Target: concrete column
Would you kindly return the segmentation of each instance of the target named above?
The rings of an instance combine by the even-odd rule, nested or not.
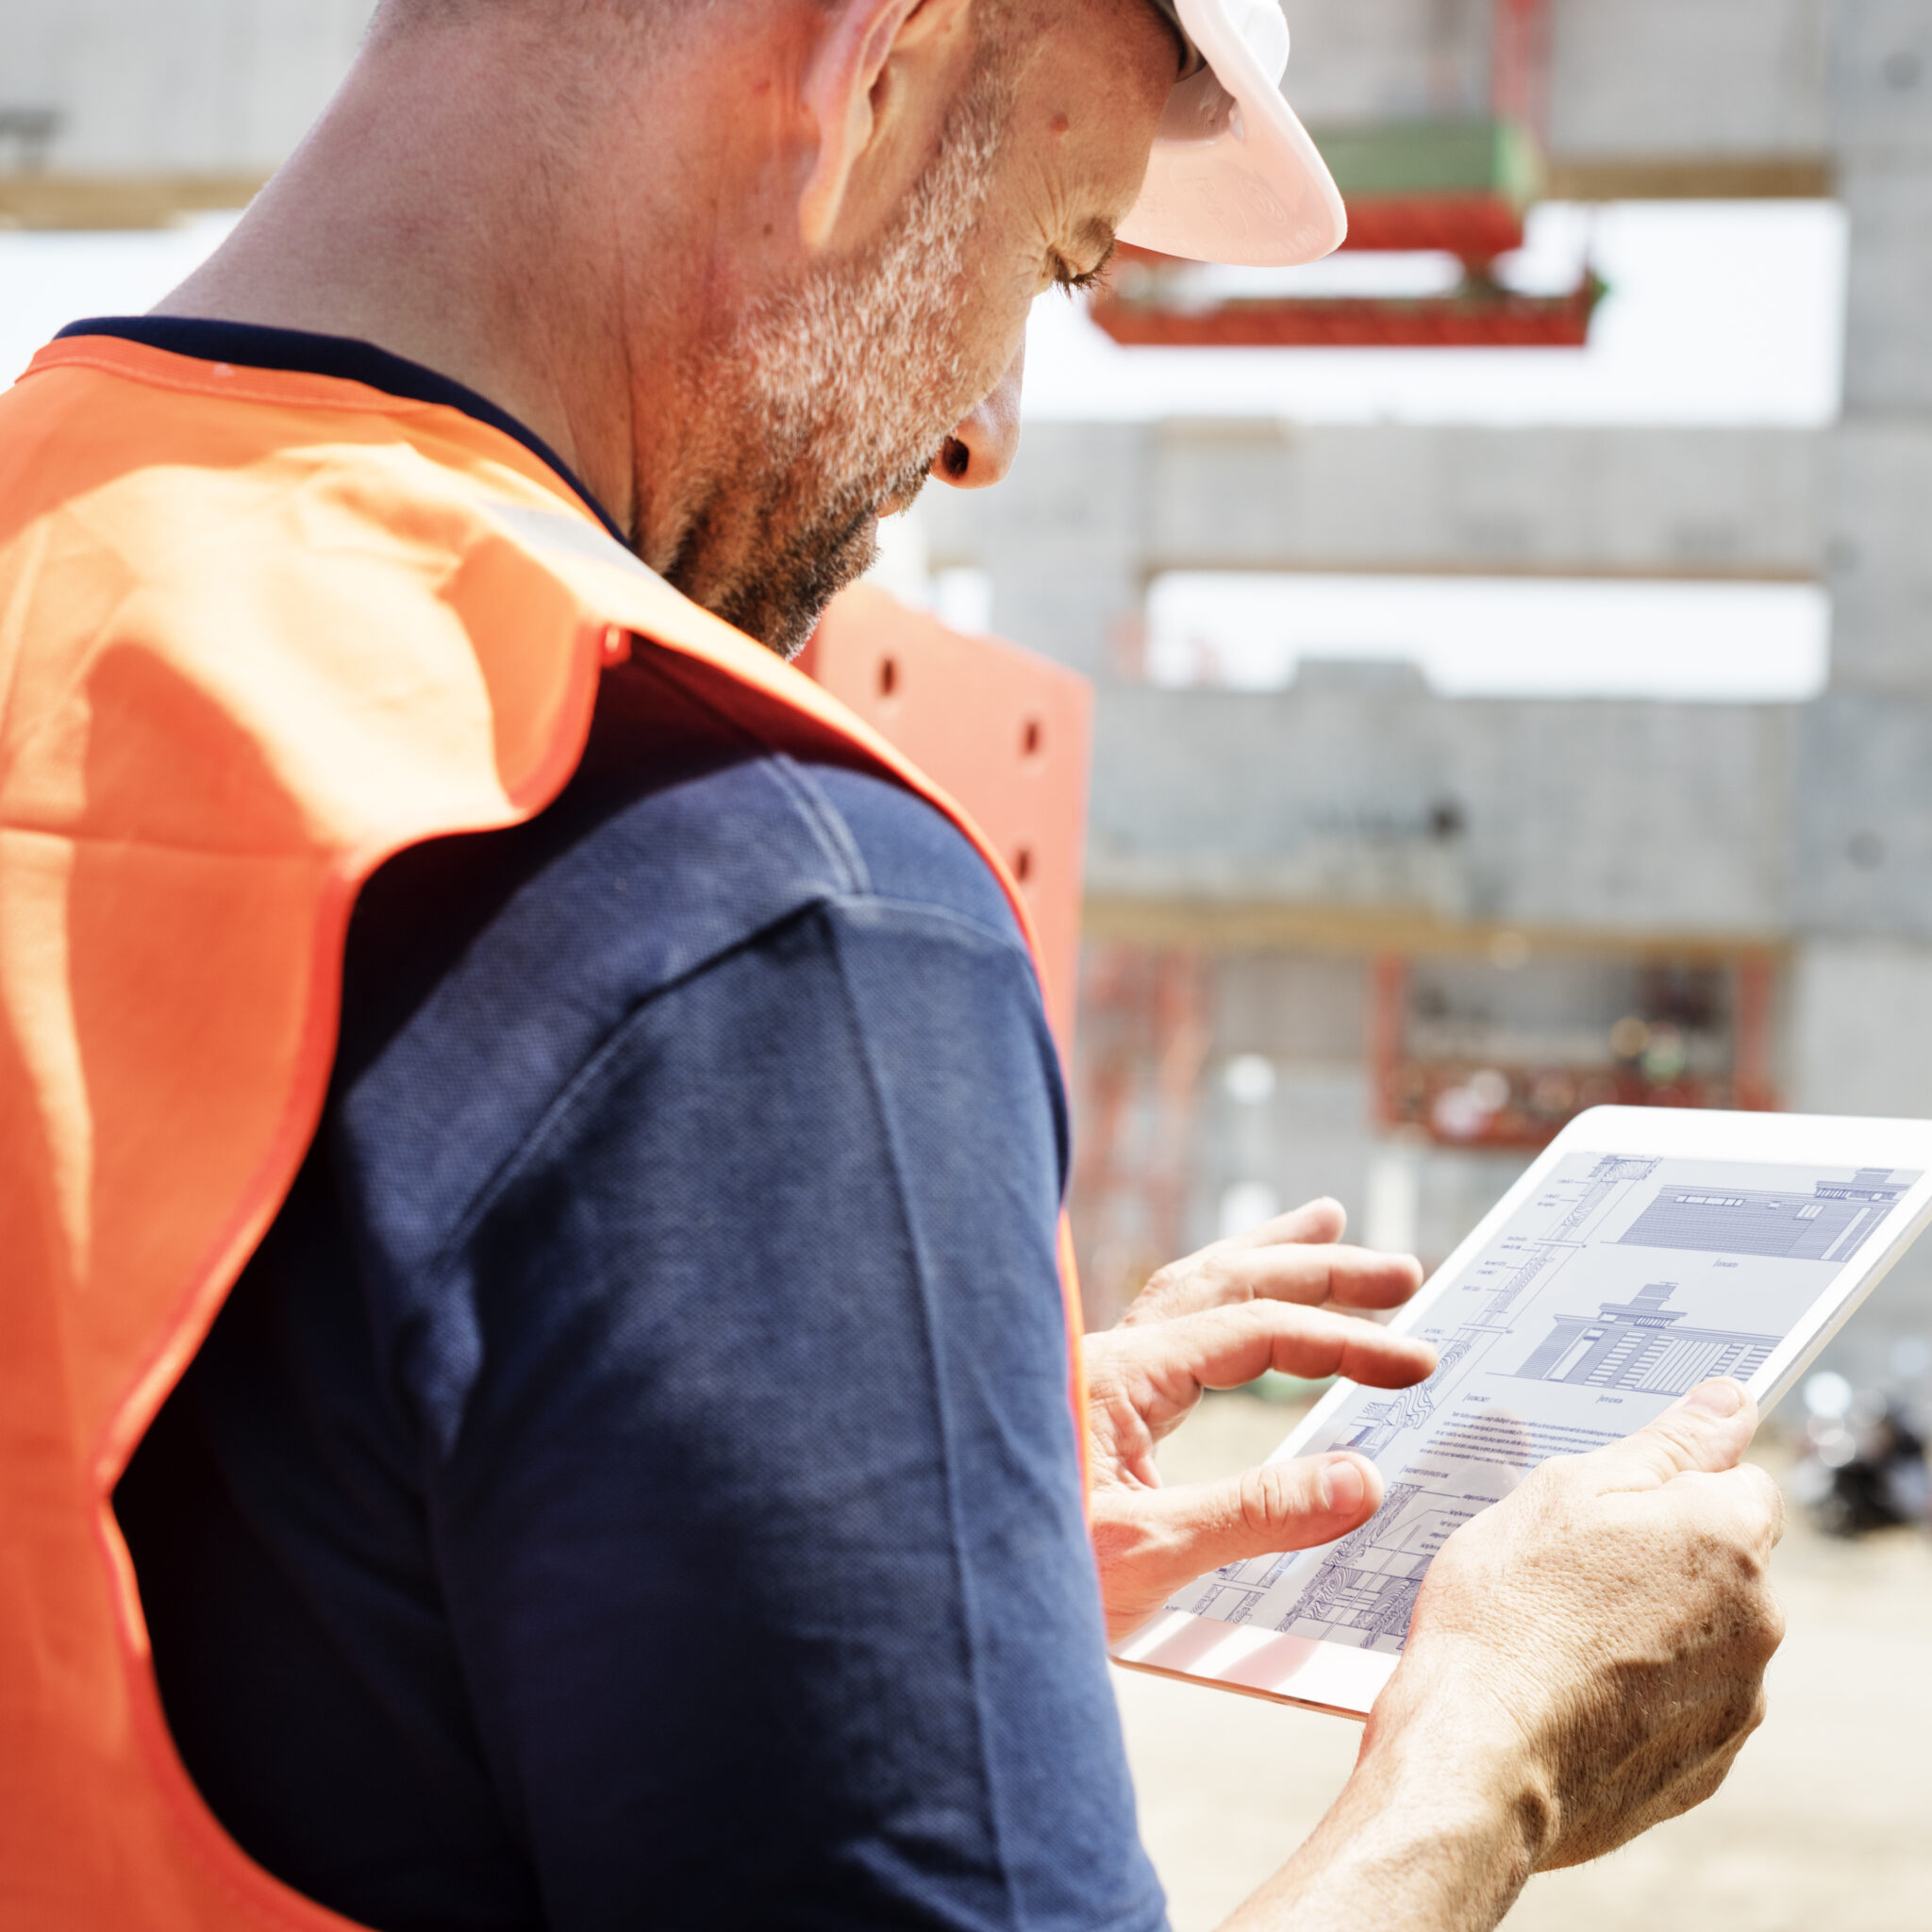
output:
[[[1799,948],[1794,970],[1791,1106],[1818,1113],[1923,1117],[1932,1115],[1932,943],[1859,938],[1813,939]],[[1922,1238],[1874,1292],[1830,1352],[1828,1359],[1860,1386],[1914,1379],[1898,1372],[1907,1358],[1899,1344],[1932,1339],[1932,1243]]]
[[[1932,358],[1924,351],[1932,297],[1932,0],[1833,0],[1828,18],[1827,109],[1840,186],[1851,218],[1844,412],[1827,460],[1826,560],[1835,601],[1832,689],[1801,718],[1792,825],[1794,897],[1799,943],[1790,1007],[1791,1104],[1819,1112],[1932,1115]],[[1883,1378],[1890,1341],[1908,1333],[1932,1334],[1932,1250],[1921,1243],[1854,1326],[1839,1352],[1842,1366],[1860,1380]]]
[[[961,564],[985,567],[992,579],[991,624],[1001,634],[1097,678],[1116,675],[1124,654],[1131,656],[1139,636],[1147,507],[1148,426],[1135,425],[1048,425],[1027,431],[1010,478],[991,491],[959,492],[930,485],[921,499],[934,569]]]

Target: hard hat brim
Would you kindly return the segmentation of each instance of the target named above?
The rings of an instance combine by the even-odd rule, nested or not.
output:
[[[1185,258],[1241,265],[1282,266],[1309,262],[1332,252],[1346,236],[1346,218],[1339,190],[1314,144],[1231,19],[1225,0],[1174,0],[1173,10],[1206,63],[1201,71],[1176,84],[1152,151],[1141,194],[1119,230],[1123,242]]]

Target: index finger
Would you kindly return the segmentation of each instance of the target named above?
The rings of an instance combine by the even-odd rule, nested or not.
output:
[[[1206,1309],[1144,1328],[1110,1330],[1108,1348],[1117,1359],[1157,1378],[1182,1376],[1202,1388],[1222,1389],[1244,1386],[1271,1369],[1304,1379],[1322,1380],[1337,1374],[1376,1388],[1405,1388],[1424,1379],[1436,1368],[1436,1350],[1419,1338],[1397,1334],[1357,1318],[1264,1300],[1239,1306]]]
[[[1343,1307],[1381,1309],[1401,1306],[1414,1294],[1422,1283],[1422,1265],[1412,1257],[1337,1243],[1319,1246],[1275,1245],[1237,1248],[1218,1263],[1226,1280],[1245,1290],[1247,1297],[1290,1301],[1310,1307],[1331,1302]]]
[[[1263,1243],[1263,1229],[1217,1243],[1158,1273],[1122,1318],[1125,1327],[1165,1322],[1200,1310],[1260,1300],[1377,1309],[1396,1307],[1410,1299],[1422,1282],[1421,1266],[1412,1257],[1371,1251],[1324,1239],[1312,1242],[1290,1236]]]

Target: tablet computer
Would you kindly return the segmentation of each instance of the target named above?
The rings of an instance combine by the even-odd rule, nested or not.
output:
[[[1742,1382],[1768,1411],[1932,1218],[1932,1122],[1604,1107],[1571,1121],[1390,1325],[1431,1341],[1441,1363],[1427,1382],[1394,1392],[1338,1382],[1269,1459],[1350,1448],[1374,1459],[1386,1480],[1385,1501],[1370,1522],[1330,1545],[1238,1563],[1199,1579],[1112,1650],[1118,1663],[1361,1718],[1397,1664],[1420,1583],[1435,1553],[1459,1524],[1505,1495],[1547,1457],[1594,1448],[1638,1429],[1700,1381],[1724,1374]]]

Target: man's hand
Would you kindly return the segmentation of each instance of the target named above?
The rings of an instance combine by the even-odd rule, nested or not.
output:
[[[1593,1857],[1711,1794],[1763,1712],[1762,1674],[1782,1635],[1782,1618],[1766,1584],[1766,1563],[1783,1527],[1782,1500],[1766,1474],[1738,1461],[1756,1426],[1756,1407],[1736,1383],[1707,1383],[1633,1437],[1589,1455],[1546,1462],[1511,1496],[1457,1531],[1429,1568],[1402,1661],[1372,1712],[1355,1774],[1332,1811],[1287,1867],[1230,1920],[1227,1932],[1375,1925],[1379,1932],[1489,1932],[1532,1873]]]
[[[1783,1636],[1783,1617],[1767,1586],[1767,1561],[1785,1526],[1782,1498],[1767,1473],[1739,1461],[1757,1426],[1757,1407],[1735,1381],[1707,1383],[1635,1435],[1589,1455],[1546,1462],[1513,1495],[1452,1536],[1427,1573],[1403,1663],[1372,1721],[1372,1732],[1441,1695],[1467,1709],[1487,1702],[1520,1736],[1530,1786],[1547,1814],[1536,1863],[1542,1870],[1596,1857],[1712,1794],[1763,1712],[1762,1672]]]
[[[1431,1347],[1324,1307],[1394,1307],[1413,1294],[1422,1275],[1415,1260],[1337,1244],[1345,1220],[1339,1205],[1324,1199],[1205,1249],[1156,1274],[1115,1329],[1087,1338],[1092,1527],[1110,1639],[1124,1635],[1150,1617],[1174,1590],[1224,1563],[1332,1541],[1365,1521],[1382,1502],[1381,1475],[1367,1458],[1342,1454],[1261,1466],[1217,1482],[1163,1491],[1154,1458],[1155,1446],[1191,1410],[1204,1389],[1239,1387],[1271,1369],[1312,1379],[1341,1374],[1377,1388],[1409,1387],[1434,1371]]]

